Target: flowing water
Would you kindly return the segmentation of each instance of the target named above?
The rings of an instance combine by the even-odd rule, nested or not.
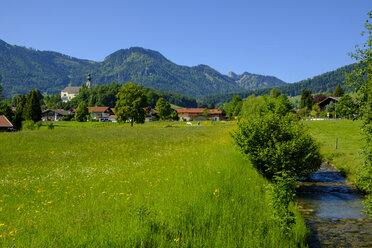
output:
[[[372,221],[367,215],[363,213],[363,204],[362,200],[363,196],[348,183],[342,175],[326,164],[322,164],[321,168],[315,173],[314,173],[310,179],[299,182],[299,187],[297,193],[297,203],[306,221],[307,225],[311,231],[309,242],[309,247],[368,247],[372,248]]]

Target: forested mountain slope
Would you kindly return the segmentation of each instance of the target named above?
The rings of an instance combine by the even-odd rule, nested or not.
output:
[[[138,47],[119,50],[109,55],[101,62],[92,61],[75,58],[55,52],[37,50],[8,44],[0,39],[0,83],[4,89],[4,94],[7,98],[19,93],[24,94],[37,87],[43,93],[51,94],[60,92],[65,86],[79,86],[84,83],[87,74],[91,72],[93,85],[109,84],[114,81],[120,84],[130,81],[148,87],[180,93],[194,97],[199,97],[207,95],[241,91],[248,89],[254,89],[277,86],[277,80],[282,81],[275,78],[276,83],[270,84],[271,77],[246,73],[238,75],[236,79],[220,73],[207,65],[200,65],[191,67],[178,65],[170,61],[158,52]]]

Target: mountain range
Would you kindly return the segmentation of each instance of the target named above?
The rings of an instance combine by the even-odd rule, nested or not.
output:
[[[46,94],[58,93],[67,86],[79,86],[86,81],[86,75],[91,72],[93,85],[109,84],[113,81],[120,84],[130,81],[140,85],[157,89],[171,91],[197,98],[208,95],[259,89],[269,87],[276,87],[287,84],[276,77],[253,74],[246,72],[240,75],[231,72],[227,75],[222,74],[207,65],[200,65],[191,67],[178,65],[170,61],[157,51],[136,47],[119,50],[109,55],[101,62],[80,59],[52,51],[41,51],[20,46],[11,45],[0,39],[0,83],[4,90],[3,94],[8,98],[16,94],[24,94],[35,88]]]

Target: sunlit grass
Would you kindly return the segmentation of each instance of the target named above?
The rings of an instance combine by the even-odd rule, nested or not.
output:
[[[295,247],[303,245],[307,231],[301,217],[297,215],[297,224],[289,237],[283,235],[275,218],[266,191],[268,184],[233,147],[230,134],[235,124],[206,122],[191,127],[182,122],[167,122],[148,123],[131,128],[127,125],[120,125],[113,123],[77,123],[59,122],[53,131],[43,127],[38,131],[27,131],[0,134],[0,246],[33,247],[69,247],[84,246],[107,247]]]
[[[340,120],[325,120],[323,121],[304,121],[305,125],[307,125],[312,136],[318,141],[321,147],[321,154],[345,174],[346,174],[351,181],[355,181],[356,174],[362,163],[360,152],[365,143],[361,130],[362,121]],[[337,138],[337,149],[335,148],[336,142]]]

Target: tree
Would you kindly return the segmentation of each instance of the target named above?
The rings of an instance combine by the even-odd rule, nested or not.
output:
[[[280,93],[279,89],[275,88],[273,88],[270,92],[270,96],[273,98],[278,98],[276,97],[280,96],[281,93]]]
[[[14,125],[17,130],[20,130],[22,127],[22,123],[25,119],[23,117],[23,111],[26,104],[26,97],[23,95],[19,98],[18,103],[16,106],[16,109],[14,119]]]
[[[133,127],[133,123],[135,122],[139,123],[143,123],[145,119],[145,112],[144,108],[147,107],[147,97],[140,87],[137,86],[133,83],[130,82],[126,84],[121,88],[120,87],[118,94],[116,95],[117,99],[115,110],[116,115],[119,122],[124,122],[128,120],[131,122],[131,126]]]
[[[207,108],[206,107],[203,111],[202,116],[203,116],[208,119],[210,116],[209,109]]]
[[[326,99],[327,97],[326,95],[322,94],[315,94],[313,98],[314,104],[316,104]]]
[[[311,110],[314,103],[313,96],[312,98],[311,90],[309,89],[305,90],[302,90],[301,98],[301,102],[300,106],[301,110],[303,108],[308,108],[306,109]]]
[[[215,106],[213,100],[210,105],[209,109],[215,109]]]
[[[160,118],[160,119],[165,120],[169,119],[172,113],[172,109],[170,104],[163,98],[159,98],[156,104],[156,108],[159,114]]]
[[[352,58],[356,59],[358,62],[356,67],[351,73],[346,75],[346,81],[349,86],[356,87],[357,95],[357,100],[359,107],[358,115],[363,121],[363,126],[362,128],[366,138],[366,145],[363,151],[363,162],[362,167],[359,171],[357,179],[357,186],[363,190],[370,193],[372,192],[372,26],[367,18],[365,25],[366,31],[361,34],[363,35],[368,34],[368,39],[361,47],[357,46],[356,52],[350,54]],[[372,194],[369,194],[366,199],[368,213],[372,216]],[[372,11],[368,13],[369,19],[372,20]]]
[[[83,100],[79,105],[76,111],[76,115],[75,117],[76,121],[81,122],[85,122],[87,121],[87,117],[89,114],[88,107],[87,109],[87,105]]]
[[[3,99],[3,88],[0,84],[0,101],[4,100]]]
[[[234,95],[233,98],[230,103],[226,104],[225,104],[224,108],[229,119],[231,119],[239,115],[241,110],[242,102],[242,100],[240,96],[236,95]]]
[[[342,97],[344,94],[344,92],[340,85],[341,84],[338,84],[335,89],[335,90],[333,94],[333,96],[338,97]]]
[[[24,120],[31,120],[34,122],[42,121],[41,120],[41,114],[42,114],[40,102],[37,95],[37,91],[33,90],[27,95],[26,99],[26,103],[23,110],[23,116]]]
[[[325,108],[326,112],[335,112],[336,108],[336,104],[335,103],[331,101],[328,105],[327,104]]]
[[[13,112],[10,106],[5,102],[0,102],[0,115],[5,115],[10,122],[13,122]]]
[[[170,117],[172,117],[170,118],[176,121],[180,120],[179,119],[178,112],[177,111],[173,111]]]
[[[339,116],[343,117],[352,118],[353,116],[356,112],[356,105],[350,95],[346,94],[341,97],[341,98],[338,102],[336,107],[337,113]]]

